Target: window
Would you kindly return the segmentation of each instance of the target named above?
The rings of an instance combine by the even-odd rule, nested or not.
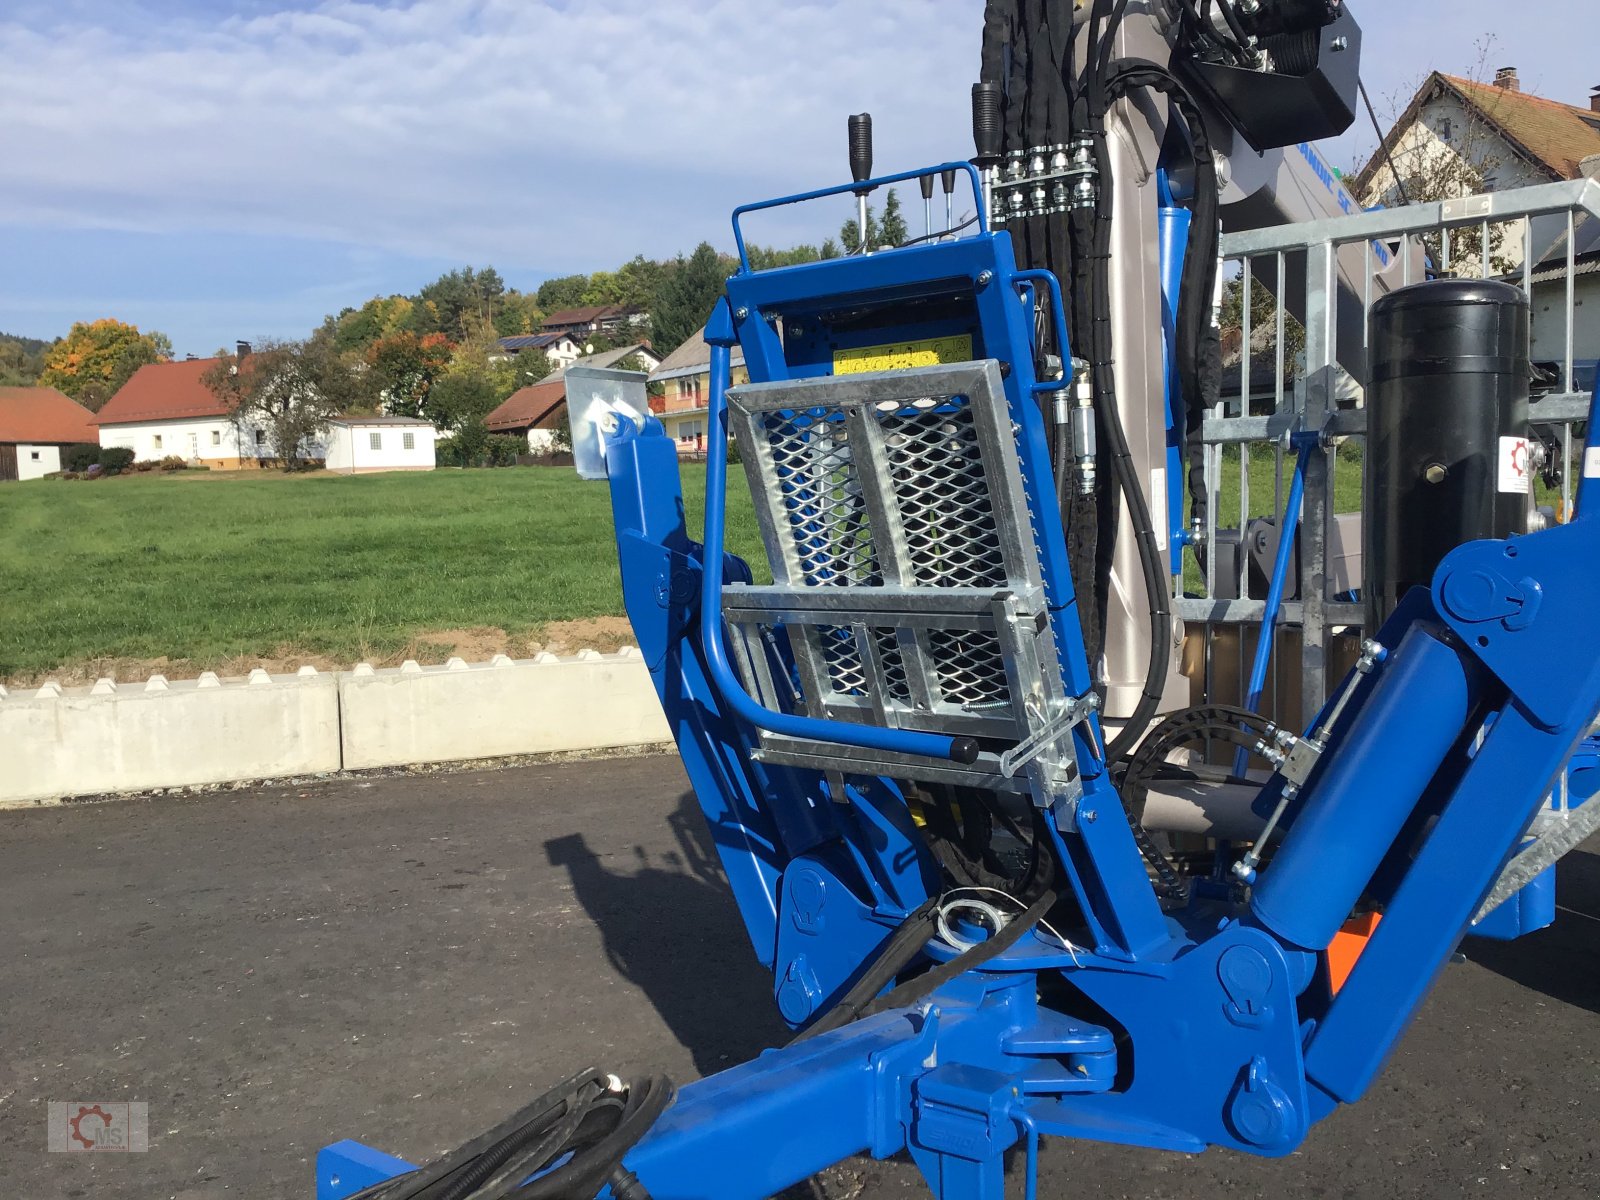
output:
[[[408,450],[415,450],[415,434],[412,432],[403,432],[402,439],[403,449]]]
[[[1452,118],[1446,117],[1441,119],[1439,125],[1438,134],[1442,141],[1449,142],[1453,140],[1453,123]]]
[[[381,432],[377,431],[373,431],[369,433],[369,447],[373,450],[382,450],[382,443]]]
[[[31,452],[31,460],[36,462],[41,460],[41,452],[36,450]]]
[[[163,440],[162,435],[153,435],[152,442],[153,448],[160,451],[163,447]]]
[[[213,446],[221,446],[221,434],[220,430],[212,430],[210,436],[210,444]]]
[[[254,441],[257,446],[264,446],[266,442],[265,430],[258,429],[254,431]]]

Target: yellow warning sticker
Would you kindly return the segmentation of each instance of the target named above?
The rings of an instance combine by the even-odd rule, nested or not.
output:
[[[972,359],[972,335],[960,335],[886,345],[835,351],[832,370],[836,376],[905,369],[968,361]]]

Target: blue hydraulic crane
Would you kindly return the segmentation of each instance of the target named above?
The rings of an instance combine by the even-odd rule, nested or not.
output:
[[[627,611],[749,934],[794,1041],[678,1091],[664,1079],[578,1074],[460,1151],[421,1168],[347,1141],[318,1159],[318,1200],[613,1196],[621,1200],[768,1196],[854,1154],[910,1155],[937,1197],[1001,1200],[1006,1152],[1020,1145],[1031,1198],[1040,1139],[1055,1135],[1196,1153],[1214,1145],[1268,1157],[1290,1154],[1334,1109],[1363,1097],[1600,715],[1600,628],[1591,614],[1600,550],[1595,477],[1584,477],[1572,519],[1531,533],[1511,505],[1421,549],[1392,528],[1367,566],[1371,616],[1354,667],[1296,730],[1237,702],[1174,700],[1169,579],[1183,532],[1184,463],[1217,383],[1208,365],[1218,228],[1230,218],[1219,155],[1269,177],[1318,160],[1298,145],[1350,123],[1360,31],[1340,0],[1173,0],[1132,16],[1125,0],[1068,6],[994,0],[975,105],[976,160],[874,177],[869,122],[852,120],[850,182],[737,210],[740,265],[711,317],[705,538],[688,534],[676,444],[626,375],[568,376],[578,469],[610,482]],[[1470,483],[1527,402],[1526,304],[1484,285],[1437,281],[1394,291],[1347,370],[1366,381],[1370,419],[1386,431],[1369,476],[1405,488]],[[752,269],[742,231],[752,214],[917,182],[932,212],[936,184],[975,216],[906,243],[770,271]],[[1249,790],[1250,847],[1210,842],[1205,862],[1175,855],[1145,805],[1181,764],[1201,793]],[[1406,364],[1434,362],[1427,392],[1481,418],[1482,436],[1435,465]],[[754,499],[772,583],[724,548],[730,438]],[[1153,293],[1116,264],[1147,216],[1164,256]],[[1381,914],[1347,978],[1328,951],[1355,914]],[[1284,545],[1324,429],[1285,431],[1298,463]],[[1139,594],[1147,603],[1131,639],[1110,592]],[[1123,156],[1144,143],[1160,167],[1135,181]],[[1358,295],[1387,262],[1350,263]],[[1292,553],[1274,569],[1269,639]],[[1590,414],[1591,463],[1600,477],[1600,429]],[[1401,502],[1371,495],[1369,523]],[[1213,769],[1183,754],[1220,745]],[[751,382],[730,384],[735,349]],[[1332,184],[1319,204],[1348,205]]]

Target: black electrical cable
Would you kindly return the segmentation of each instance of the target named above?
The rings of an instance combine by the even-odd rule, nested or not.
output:
[[[623,1157],[639,1142],[675,1097],[674,1085],[663,1075],[652,1075],[622,1083],[592,1068],[564,1081],[486,1133],[414,1171],[361,1191],[351,1200],[588,1200],[608,1185],[618,1200],[648,1200],[648,1191],[622,1164]]]
[[[936,933],[939,897],[932,897],[910,913],[880,950],[858,980],[836,1004],[799,1032],[791,1041],[793,1045],[843,1026],[863,1015],[869,1004],[921,955],[928,941]]]
[[[1358,80],[1358,88],[1371,124],[1378,139],[1379,149],[1383,153],[1386,164],[1389,168],[1402,204],[1410,204],[1405,183],[1395,163],[1389,142],[1382,129],[1364,80]]]
[[[960,232],[976,224],[980,218],[975,215],[948,229],[938,231],[906,240],[900,244],[899,248],[905,248],[932,241],[936,241]]]
[[[1254,751],[1262,744],[1272,745],[1278,728],[1256,714],[1238,706],[1208,705],[1173,714],[1150,731],[1123,770],[1117,786],[1137,845],[1169,894],[1180,899],[1185,893],[1176,865],[1161,852],[1142,822],[1150,785],[1171,765],[1166,760],[1177,750],[1200,741],[1215,740]]]

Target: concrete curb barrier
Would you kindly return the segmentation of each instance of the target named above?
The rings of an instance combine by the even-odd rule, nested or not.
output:
[[[335,771],[340,768],[338,690],[335,678],[305,667],[300,675],[272,676],[258,669],[245,679],[223,681],[209,671],[197,680],[171,681],[156,674],[143,683],[121,684],[103,678],[90,688],[65,689],[53,681],[28,694],[0,692],[0,805],[12,806],[73,796],[219,783],[247,777],[268,778]]]
[[[672,740],[642,656],[630,647],[612,656],[586,650],[570,660],[543,654],[531,660],[513,660],[501,655],[488,664],[469,665],[458,659],[434,668],[408,662],[398,669],[376,670],[365,664],[339,678],[345,770],[567,751],[611,748]]]
[[[335,676],[304,667],[298,675],[269,675],[259,668],[244,679],[221,680],[210,671],[191,681],[169,681],[158,674],[141,683],[118,684],[103,678],[90,688],[64,688],[54,681],[26,691],[0,689],[0,808],[26,806],[74,797],[436,763],[667,743],[672,739],[643,659],[635,648],[607,656],[588,649],[569,659],[545,654],[521,662],[499,655],[490,663],[470,665],[459,659],[431,668],[409,661],[397,669],[376,669],[367,663]]]

